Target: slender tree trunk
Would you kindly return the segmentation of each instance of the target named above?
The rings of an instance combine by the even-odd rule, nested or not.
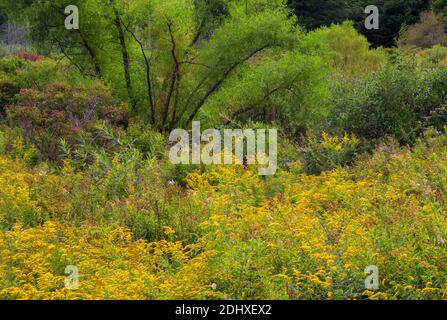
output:
[[[123,64],[124,74],[125,78],[126,86],[131,104],[131,110],[135,112],[136,106],[136,101],[133,93],[131,77],[130,72],[130,61],[129,54],[125,37],[125,34],[120,16],[116,8],[114,8],[115,19],[114,22],[118,32],[118,35],[121,48]],[[113,6],[113,1],[111,1],[111,2]]]
[[[151,113],[151,123],[154,125],[156,121],[155,108],[155,107],[152,94],[152,84],[150,72],[150,63],[146,56],[144,52],[144,49],[142,49],[146,67],[147,90],[150,107]]]
[[[143,43],[136,35],[132,30],[126,27],[126,30],[129,32],[140,47],[141,52],[144,60],[146,73],[147,90],[148,98],[151,114],[151,124],[155,125],[156,119],[155,102],[154,102],[152,90],[151,68],[151,58],[148,58],[145,51]]]
[[[81,31],[79,31],[79,34],[81,38],[83,46],[84,46],[90,56],[91,57],[95,72],[97,76],[97,77],[102,78],[102,72],[101,67],[99,63],[99,61],[95,52],[88,42],[84,35],[83,35]]]
[[[172,73],[171,82],[169,90],[167,96],[162,116],[162,126],[164,130],[166,125],[170,109],[171,101],[176,87],[178,88],[179,83],[180,79],[180,74],[179,76],[180,68],[179,61],[176,55],[176,45],[173,33],[172,26],[169,22],[168,27],[170,34],[171,42],[172,46],[171,53],[173,59],[174,65]],[[174,111],[174,116],[175,118],[176,111]],[[174,103],[176,107],[176,102],[174,102]]]

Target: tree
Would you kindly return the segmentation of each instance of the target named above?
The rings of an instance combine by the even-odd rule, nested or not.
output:
[[[350,73],[358,76],[363,73],[368,73],[374,70],[378,70],[385,64],[386,60],[385,54],[379,49],[370,49],[370,45],[365,37],[357,32],[352,22],[347,21],[340,24],[334,25],[330,27],[322,27],[309,33],[304,42],[307,48],[314,48],[325,60],[329,62],[339,71],[343,73]]]
[[[288,0],[289,7],[293,9],[299,19],[299,23],[306,27],[306,28],[313,29],[323,26],[328,26],[334,23],[340,23],[353,17],[355,10],[356,9],[350,6],[349,0],[316,0],[312,1],[300,0]]]
[[[432,12],[424,12],[421,17],[421,21],[409,27],[399,40],[399,46],[407,47],[431,48],[435,45],[439,44],[447,47],[447,34],[446,32],[447,20],[444,16],[436,14]]]
[[[366,30],[364,27],[364,15],[356,20],[357,29],[366,36],[371,43],[375,46],[379,46],[390,47],[395,46],[396,42],[402,30],[406,27],[414,24],[419,21],[420,14],[428,9],[430,5],[430,0],[382,0],[377,2],[380,14],[380,26],[379,30]],[[370,4],[368,0],[363,0],[363,9],[368,4]]]
[[[5,12],[3,8],[0,7],[0,26],[1,26],[6,23],[8,19],[7,18],[6,12]]]
[[[447,0],[433,0],[432,3],[432,10],[436,13],[447,14]]]
[[[134,113],[144,117],[160,130],[167,130],[179,126],[187,126],[198,117],[207,118],[209,112],[222,117],[245,114],[251,111],[278,105],[290,109],[298,104],[303,109],[311,104],[303,101],[305,94],[298,87],[304,82],[299,80],[308,77],[310,83],[317,85],[321,77],[318,59],[300,54],[298,45],[303,34],[282,0],[214,0],[210,1],[198,0],[104,0],[74,1],[70,0],[32,1],[2,0],[9,12],[14,12],[15,19],[29,25],[31,39],[66,56],[83,74],[102,78],[113,86],[116,91],[130,101]],[[78,5],[82,19],[79,30],[67,30],[63,27],[65,6],[71,4]],[[243,106],[234,100],[242,95],[247,103]],[[293,61],[310,66],[304,74],[298,72],[304,68]],[[279,96],[285,94],[288,98],[278,103]],[[226,105],[219,103],[226,100]]]
[[[395,45],[395,41],[404,26],[413,24],[418,21],[420,13],[428,9],[430,5],[430,0],[378,0],[372,3],[368,0],[336,0],[324,1],[316,0],[312,1],[302,0],[289,0],[288,4],[295,12],[299,18],[300,23],[304,24],[308,28],[313,29],[322,26],[327,26],[333,23],[339,23],[345,20],[354,20],[357,30],[366,36],[371,44],[376,47],[380,46],[391,47]],[[369,4],[374,4],[379,8],[380,16],[380,30],[367,30],[364,26],[366,15],[364,11]]]

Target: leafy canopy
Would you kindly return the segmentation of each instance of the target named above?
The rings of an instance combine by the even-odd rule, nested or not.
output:
[[[187,0],[108,0],[74,1],[70,0],[32,1],[0,0],[16,20],[29,26],[31,39],[47,50],[57,52],[63,55],[86,76],[98,77],[107,81],[118,94],[130,101],[132,112],[144,117],[162,131],[179,126],[186,126],[194,119],[201,117],[214,121],[221,117],[241,115],[249,111],[256,112],[268,106],[304,111],[309,104],[300,85],[310,86],[318,83],[321,73],[318,59],[300,54],[299,44],[304,36],[283,0],[256,0],[248,2],[244,0],[217,0],[209,1]],[[78,5],[80,13],[80,30],[68,30],[64,28],[64,8],[70,4]],[[207,116],[213,111],[212,120]],[[225,100],[225,105],[216,103]],[[313,72],[308,66],[315,66]]]

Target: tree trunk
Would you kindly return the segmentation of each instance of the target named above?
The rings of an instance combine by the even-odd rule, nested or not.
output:
[[[124,74],[125,78],[126,86],[131,104],[131,111],[135,111],[136,106],[136,102],[133,94],[131,77],[130,72],[130,60],[126,42],[124,28],[123,30],[122,22],[119,15],[118,11],[114,7],[115,20],[114,22],[118,32],[118,35],[121,48],[123,64]],[[113,6],[113,0],[112,3]]]

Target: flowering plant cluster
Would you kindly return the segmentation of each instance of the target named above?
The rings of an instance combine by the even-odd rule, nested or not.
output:
[[[350,169],[336,169],[314,176],[302,173],[300,162],[290,171],[281,170],[274,176],[266,178],[258,175],[255,168],[240,166],[216,166],[201,172],[192,172],[187,176],[188,192],[184,193],[173,185],[164,191],[172,204],[156,198],[161,182],[142,167],[137,184],[117,178],[118,173],[130,176],[132,169],[121,159],[115,158],[101,182],[97,183],[86,173],[72,171],[68,168],[58,175],[7,157],[0,157],[0,222],[2,229],[0,240],[0,298],[5,299],[208,299],[218,298],[251,299],[431,299],[447,297],[445,240],[447,236],[444,213],[446,205],[447,136],[428,133],[413,149],[385,146],[378,147],[372,158],[360,162]],[[376,292],[364,288],[364,268],[375,264],[380,270],[380,287]],[[66,265],[75,265],[79,270],[79,288],[71,291],[64,286]],[[144,233],[138,224],[155,215],[168,215],[155,221],[154,233]],[[168,216],[179,196],[183,198],[183,216]],[[90,206],[79,207],[85,197],[91,197]],[[118,182],[125,191],[117,193]]]

